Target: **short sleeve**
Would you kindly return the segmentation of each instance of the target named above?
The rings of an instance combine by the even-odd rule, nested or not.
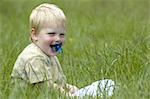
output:
[[[27,75],[27,77],[29,81],[29,83],[32,83],[30,84],[35,83],[46,81],[52,79],[52,77],[50,73],[49,72],[46,67],[49,67],[46,65],[50,65],[48,64],[47,64],[46,60],[45,60],[41,57],[35,57],[33,58],[27,62],[25,66],[25,70]]]

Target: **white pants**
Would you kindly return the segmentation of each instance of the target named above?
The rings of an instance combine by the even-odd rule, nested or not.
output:
[[[114,81],[113,81],[110,79],[103,79],[105,80],[100,80],[92,83],[92,84],[80,89],[73,94],[75,96],[81,97],[86,96],[94,96],[92,97],[99,96],[105,96],[103,95],[108,96],[112,96],[113,94],[113,90],[114,92],[115,85]]]

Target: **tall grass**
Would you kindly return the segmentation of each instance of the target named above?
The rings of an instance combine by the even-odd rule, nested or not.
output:
[[[76,85],[81,88],[97,80],[108,78],[113,79],[119,87],[111,98],[114,99],[150,99],[150,58],[149,54],[150,50],[150,44],[149,46],[150,36],[149,37],[150,29],[150,19],[149,15],[150,11],[150,5],[149,0],[46,0],[42,1],[38,0],[1,0],[0,5],[0,97],[3,98],[20,98],[15,95],[11,97],[9,97],[10,93],[9,88],[11,87],[9,84],[10,80],[10,76],[13,65],[18,55],[29,42],[29,29],[28,18],[30,14],[32,9],[37,5],[44,2],[54,3],[64,10],[67,17],[67,28],[66,43],[64,47],[64,53],[58,56],[65,74],[66,74],[69,83]],[[32,98],[32,99],[49,97],[50,98],[56,98],[61,97],[55,92],[50,92],[50,94],[46,91],[42,91],[38,92],[31,89],[27,89],[29,90],[23,94],[20,93],[22,98]]]

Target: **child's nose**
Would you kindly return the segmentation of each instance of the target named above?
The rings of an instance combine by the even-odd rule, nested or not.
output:
[[[56,41],[60,41],[60,36],[58,35],[57,34],[55,39]]]

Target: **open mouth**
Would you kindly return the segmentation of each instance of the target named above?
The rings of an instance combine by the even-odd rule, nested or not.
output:
[[[62,43],[59,43],[55,44],[49,46],[51,47],[53,52],[60,53],[62,53]]]

